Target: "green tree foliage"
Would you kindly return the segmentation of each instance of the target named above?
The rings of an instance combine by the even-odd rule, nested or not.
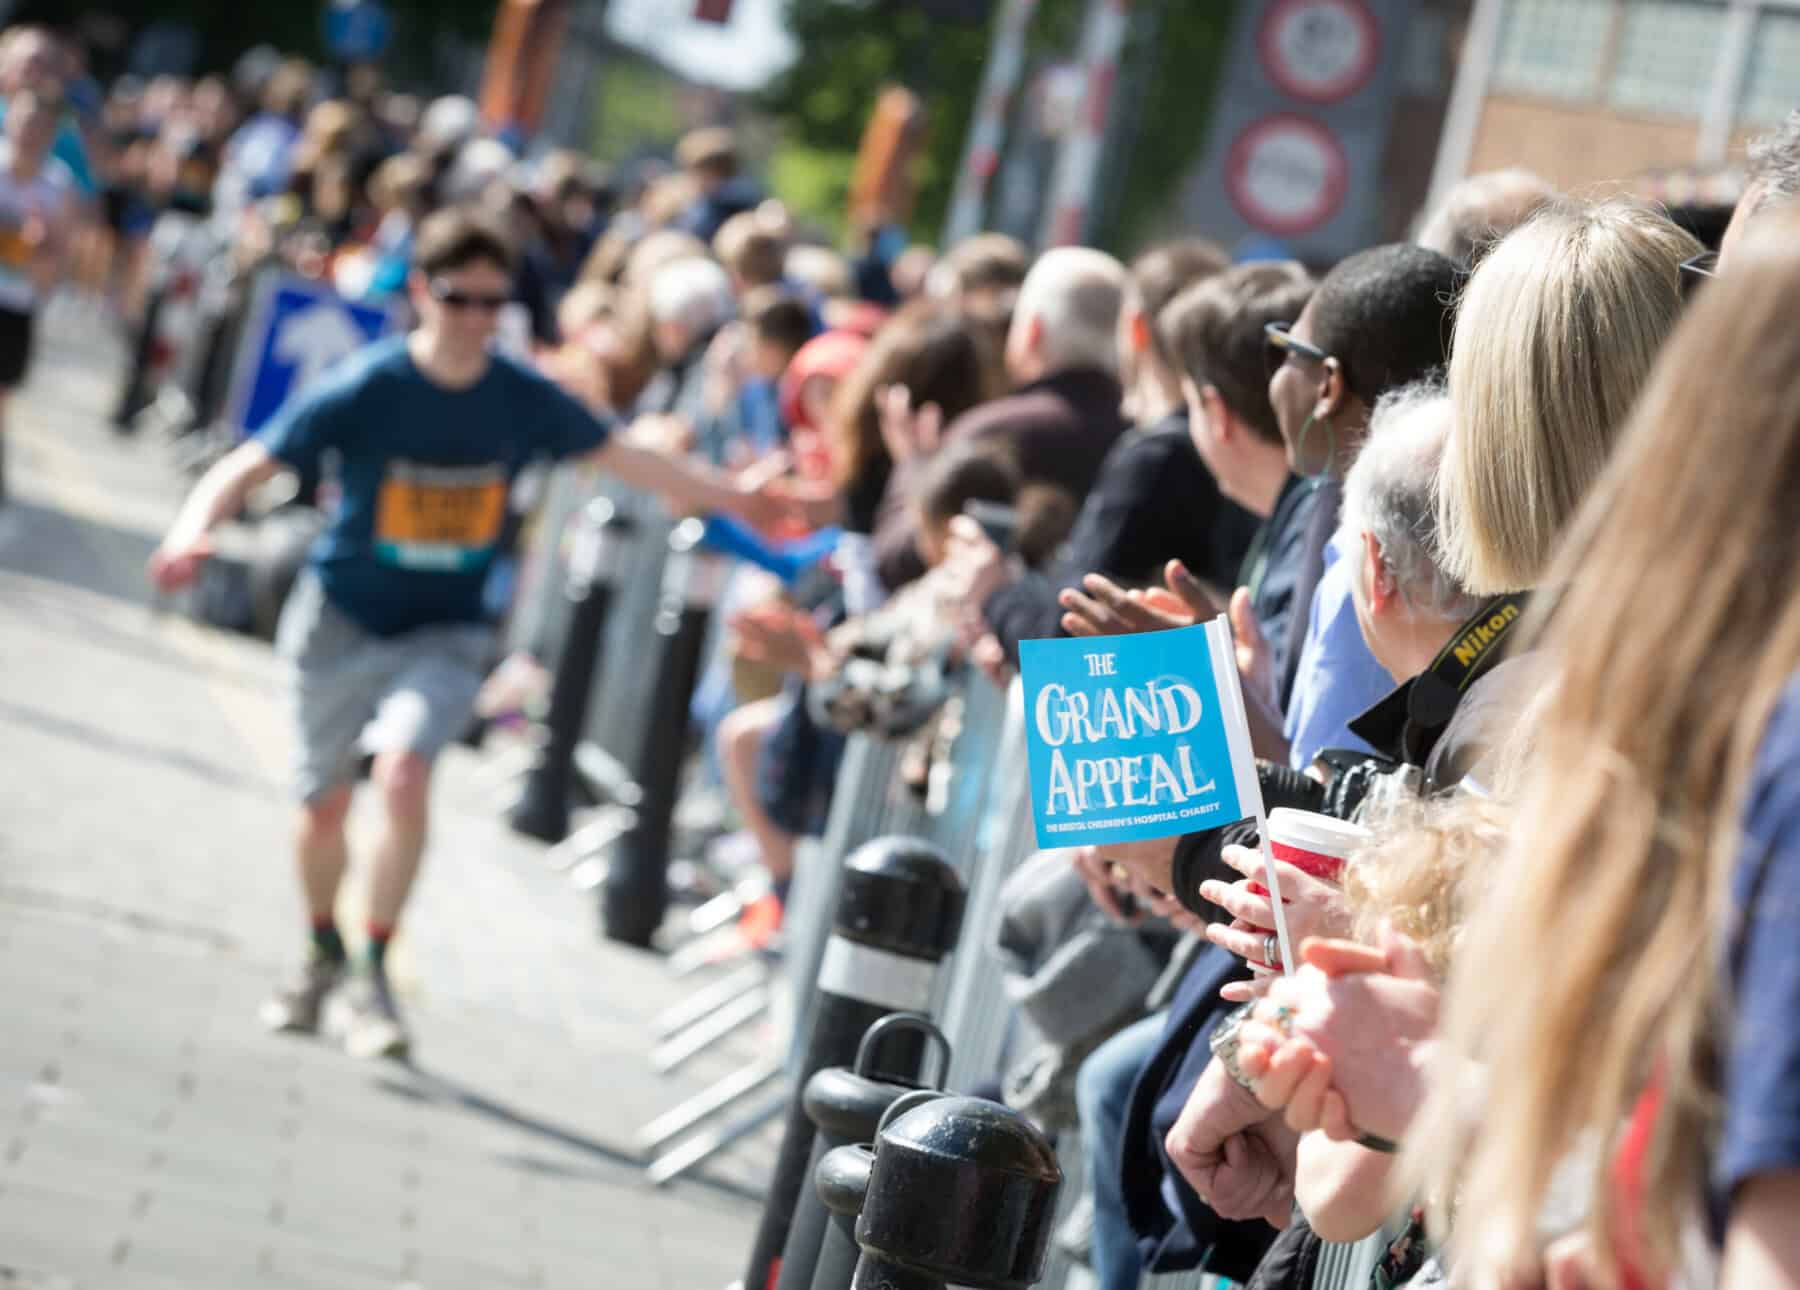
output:
[[[791,68],[762,95],[761,107],[780,123],[783,140],[771,167],[774,184],[806,217],[839,229],[854,155],[875,96],[883,85],[898,81],[922,96],[929,112],[929,142],[920,169],[920,201],[912,223],[916,235],[936,237],[950,197],[986,60],[992,20],[958,23],[932,17],[920,0],[787,0],[787,20],[800,54]],[[1170,201],[1202,145],[1218,70],[1235,5],[1185,0],[1140,0],[1139,36],[1124,60],[1130,84],[1121,84],[1118,110],[1126,113],[1127,134],[1108,155],[1101,182],[1108,199],[1099,203],[1101,244],[1128,253],[1170,226]],[[1040,0],[1030,36],[1030,69],[1076,56],[1088,0]]]
[[[1199,158],[1209,128],[1217,84],[1237,5],[1225,3],[1194,4],[1187,0],[1160,0],[1161,11],[1136,28],[1137,40],[1124,59],[1136,80],[1131,88],[1122,87],[1119,109],[1127,115],[1121,184],[1115,170],[1105,186],[1118,194],[1098,237],[1103,244],[1123,254],[1133,254],[1155,240],[1180,233],[1178,214],[1173,208],[1180,185]]]
[[[787,0],[786,19],[800,52],[796,62],[762,94],[759,106],[777,119],[783,134],[773,165],[773,177],[803,216],[840,229],[855,151],[879,91],[889,84],[900,83],[919,95],[926,105],[929,136],[919,169],[920,193],[912,227],[923,237],[935,237],[947,206],[987,52],[988,24],[947,21],[933,16],[911,0]]]

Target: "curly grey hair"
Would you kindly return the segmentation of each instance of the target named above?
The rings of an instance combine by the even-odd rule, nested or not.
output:
[[[1439,617],[1460,622],[1481,604],[1446,570],[1438,537],[1436,480],[1451,426],[1451,404],[1445,387],[1435,380],[1404,385],[1383,396],[1372,412],[1369,436],[1345,482],[1341,531],[1351,535],[1372,533],[1381,546],[1382,558],[1409,605]]]
[[[1773,205],[1790,202],[1800,197],[1800,108],[1788,115],[1781,127],[1754,140],[1748,148],[1748,165],[1746,179],[1746,195],[1755,203],[1749,214],[1755,214]]]

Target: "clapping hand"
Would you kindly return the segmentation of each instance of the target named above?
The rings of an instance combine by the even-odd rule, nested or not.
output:
[[[1276,981],[1239,1032],[1238,1067],[1255,1081],[1257,1097],[1267,1108],[1284,1110],[1289,1126],[1300,1132],[1320,1130],[1336,1140],[1353,1140],[1370,1133],[1395,1141],[1403,1136],[1426,1092],[1425,1075],[1436,1031],[1440,990],[1420,945],[1387,928],[1379,949],[1344,941],[1312,940],[1303,945],[1301,971]]]
[[[897,384],[881,389],[877,395],[877,410],[882,441],[893,461],[902,464],[932,456],[941,445],[944,418],[941,406],[929,402],[920,407],[914,408],[910,388]]]
[[[1171,561],[1165,569],[1165,589],[1127,590],[1100,573],[1089,574],[1083,581],[1083,590],[1065,589],[1058,598],[1065,612],[1061,625],[1070,635],[1088,637],[1134,634],[1174,629],[1216,617],[1220,610],[1210,594],[1180,561]]]

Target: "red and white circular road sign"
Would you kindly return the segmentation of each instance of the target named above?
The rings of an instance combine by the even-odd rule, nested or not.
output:
[[[1364,87],[1374,75],[1380,57],[1381,39],[1380,25],[1364,0],[1278,0],[1266,13],[1258,31],[1258,53],[1269,76],[1285,93],[1309,103],[1328,104],[1343,100]]]
[[[1232,144],[1226,157],[1225,178],[1228,197],[1245,220],[1259,230],[1277,236],[1295,236],[1311,232],[1326,223],[1341,207],[1348,184],[1348,160],[1341,143],[1327,127],[1298,114],[1280,113],[1259,119],[1244,130]]]

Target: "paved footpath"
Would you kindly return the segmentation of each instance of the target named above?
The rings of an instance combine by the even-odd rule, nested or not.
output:
[[[103,429],[117,347],[65,318],[43,349],[30,386],[7,414],[10,502],[0,508],[0,1167],[0,1290],[345,1290],[632,1289],[713,1290],[742,1270],[756,1208],[734,1188],[701,1180],[658,1191],[643,1182],[630,1148],[633,1129],[722,1069],[723,1056],[669,1081],[648,1072],[649,1016],[681,994],[657,960],[597,940],[589,903],[498,824],[475,754],[449,754],[437,794],[442,815],[398,960],[416,1040],[414,1065],[356,1063],[324,1042],[266,1036],[254,1022],[258,1000],[297,961],[299,905],[286,858],[285,746],[276,669],[266,648],[151,612],[141,564],[181,489],[159,444],[118,442]],[[739,1158],[722,1173],[752,1179],[763,1161]]]

